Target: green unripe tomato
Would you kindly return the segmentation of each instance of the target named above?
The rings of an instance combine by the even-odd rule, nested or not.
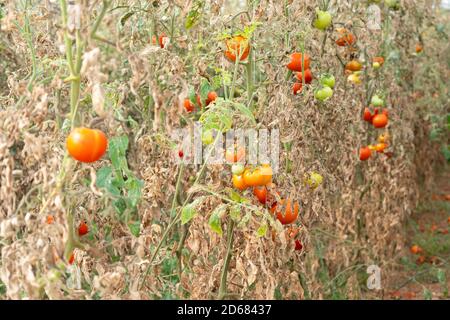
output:
[[[334,88],[335,84],[335,77],[333,75],[329,74],[323,74],[320,79],[320,83],[324,86],[332,88]]]
[[[332,21],[332,17],[330,13],[326,11],[323,11],[316,9],[316,18],[314,22],[314,27],[320,30],[325,30],[331,25]]]
[[[384,106],[384,102],[383,99],[381,99],[378,95],[374,95],[371,100],[371,104],[376,107],[380,107]]]
[[[244,171],[244,165],[239,163],[237,163],[232,165],[232,171],[233,175],[241,175]]]
[[[327,86],[325,86],[320,89],[315,91],[315,93],[314,94],[316,99],[320,101],[325,101],[330,98],[333,94],[333,90],[329,87]]]
[[[381,66],[382,65],[378,62],[373,62],[373,68],[375,69],[379,69]]]
[[[202,132],[202,138],[201,136],[202,142],[203,144],[208,145],[212,144],[214,141],[214,139],[213,134],[211,130],[207,130],[207,131]]]

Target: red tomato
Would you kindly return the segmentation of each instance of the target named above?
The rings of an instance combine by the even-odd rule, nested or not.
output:
[[[266,187],[264,186],[258,186],[253,188],[253,194],[256,196],[260,203],[265,204],[267,201],[267,196],[268,192]]]
[[[75,259],[74,254],[73,251],[69,258],[68,262],[69,264],[73,264],[74,262],[74,257]]]
[[[295,242],[295,250],[298,251],[302,250],[303,246],[301,242],[299,241],[301,240],[296,239]]]
[[[369,147],[361,147],[360,150],[359,157],[361,161],[364,161],[370,158],[371,154],[371,151]]]
[[[189,113],[193,111],[194,109],[194,104],[189,100],[191,99],[186,98],[184,101],[184,106],[185,110]]]
[[[296,52],[291,55],[291,61],[286,65],[289,70],[301,72],[302,70],[302,54]],[[307,54],[305,54],[304,61],[304,68],[305,70],[309,69],[310,65],[310,56]]]
[[[283,200],[280,201],[280,203],[276,203],[272,206],[271,211],[271,212],[276,214],[277,219],[284,225],[292,223],[298,218],[299,210],[299,204],[298,202],[294,202],[293,207],[290,199],[287,199],[287,201]],[[286,205],[283,204],[286,202]]]
[[[371,122],[372,120],[372,115],[369,109],[367,108],[365,108],[364,113],[363,119],[368,122]]]
[[[206,105],[208,105],[212,102],[216,100],[218,96],[216,92],[212,91],[208,93],[206,101]]]
[[[310,69],[306,69],[305,72],[305,84],[309,84],[311,83],[313,78],[312,73]],[[302,72],[298,72],[296,75],[297,78],[301,83],[302,79]]]
[[[164,48],[164,45],[165,39],[169,39],[168,38],[163,32],[159,37],[159,44],[161,48]]]
[[[294,83],[294,84],[292,88],[293,92],[294,96],[295,95],[300,92],[302,91],[302,84],[301,82],[298,82]]]
[[[105,135],[102,131],[96,129],[92,129],[81,127],[74,129],[69,135],[66,142],[66,146],[69,153],[72,157],[79,161],[88,163],[97,161],[102,157],[105,152],[107,148],[108,141]]]
[[[80,223],[78,229],[78,235],[81,236],[82,236],[88,233],[89,231],[87,224],[83,221],[81,222]]]
[[[388,122],[388,118],[386,114],[384,113],[380,114],[378,114],[373,117],[372,122],[373,126],[377,128],[382,128],[386,126]]]

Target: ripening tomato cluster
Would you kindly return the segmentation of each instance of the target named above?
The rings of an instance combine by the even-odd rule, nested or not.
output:
[[[198,94],[195,95],[195,99],[194,103],[191,99],[185,97],[183,105],[186,111],[189,113],[193,112],[196,108],[197,107],[200,111],[203,107],[201,96]],[[205,105],[207,106],[216,100],[218,96],[216,92],[214,91],[209,91],[205,100]]]
[[[295,52],[290,55],[290,62],[286,66],[289,70],[296,73],[296,77],[299,81],[295,82],[292,88],[294,96],[302,91],[303,84],[309,84],[313,81],[313,76],[310,68],[310,64],[311,60],[309,55],[307,54],[302,55],[302,53]]]

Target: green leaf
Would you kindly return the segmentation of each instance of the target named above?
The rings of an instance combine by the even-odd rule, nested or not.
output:
[[[122,135],[124,136],[113,137],[109,142],[108,150],[108,154],[113,166],[117,170],[128,170],[128,167],[126,157],[126,153],[128,146],[129,141],[127,135]]]
[[[256,125],[256,121],[253,114],[250,109],[249,109],[244,105],[240,103],[233,103],[234,107],[245,117],[249,119],[255,125]]]
[[[185,24],[185,28],[188,30],[194,26],[197,23],[201,16],[201,12],[204,4],[204,2],[200,0],[197,0],[194,4],[192,8],[189,12],[186,18]]]
[[[203,79],[200,85],[200,95],[202,103],[205,103],[208,94],[211,90],[211,86],[208,81],[209,80]]]
[[[232,219],[237,222],[238,221],[240,220],[241,212],[241,207],[238,205],[234,205],[230,207],[229,214]]]
[[[135,237],[139,237],[140,231],[140,227],[141,221],[138,220],[138,221],[128,223],[128,226],[130,231]]]
[[[114,178],[112,171],[112,168],[108,166],[99,169],[96,174],[96,186],[100,189],[106,189],[107,192],[112,195],[118,197],[121,195],[120,189],[122,186],[121,181]]]
[[[122,222],[123,218],[123,215],[127,207],[125,200],[122,198],[118,199],[113,201],[113,206],[115,209],[118,215],[120,221],[121,220]]]
[[[221,236],[223,232],[221,225],[221,218],[226,212],[226,208],[228,207],[224,204],[222,204],[216,208],[212,213],[209,220],[209,225],[211,229],[211,230],[215,232]]]
[[[125,183],[125,187],[127,190],[127,195],[131,206],[133,207],[137,206],[138,203],[141,197],[141,191],[144,185],[143,181],[140,180],[134,177],[130,177]]]
[[[260,237],[264,237],[266,235],[268,228],[268,227],[267,223],[263,223],[258,229],[257,232],[257,236]]]
[[[193,203],[188,204],[182,208],[181,219],[181,224],[183,225],[187,223],[195,217],[197,213],[196,209],[197,205],[198,207],[204,199],[204,197],[199,197],[192,202]]]
[[[251,213],[249,212],[246,213],[246,214],[241,220],[238,225],[238,228],[242,228],[242,227],[246,226],[251,217]]]
[[[425,300],[431,300],[432,298],[432,292],[426,288],[424,288],[423,292],[423,296]]]

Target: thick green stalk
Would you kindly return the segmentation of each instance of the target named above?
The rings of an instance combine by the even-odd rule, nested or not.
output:
[[[221,274],[220,284],[218,296],[218,299],[221,300],[225,298],[227,294],[227,278],[228,270],[232,254],[234,230],[234,221],[230,218],[227,233],[227,250],[224,263]]]

